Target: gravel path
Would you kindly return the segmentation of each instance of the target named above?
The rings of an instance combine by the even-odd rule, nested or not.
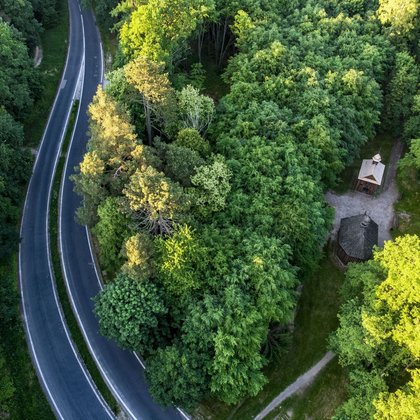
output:
[[[333,359],[335,355],[330,351],[328,351],[321,360],[305,373],[298,378],[295,382],[290,385],[282,392],[253,419],[257,420],[261,420],[266,416],[274,409],[279,406],[282,402],[296,393],[301,391],[311,384],[319,372]]]
[[[354,191],[339,195],[331,191],[326,192],[326,200],[331,206],[335,208],[335,215],[334,226],[330,236],[333,240],[336,236],[339,228],[341,218],[358,215],[366,212],[378,225],[378,245],[383,247],[384,241],[391,239],[390,231],[393,226],[395,218],[395,214],[393,206],[397,200],[399,195],[395,179],[398,160],[401,156],[403,145],[398,140],[393,147],[385,176],[384,186],[382,192],[376,197],[360,192]]]
[[[35,50],[34,63],[34,67],[36,68],[41,64],[43,57],[43,52],[41,47],[37,46],[36,46]]]

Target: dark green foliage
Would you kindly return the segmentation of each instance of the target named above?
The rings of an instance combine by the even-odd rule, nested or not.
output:
[[[418,90],[418,84],[420,80],[420,72],[414,58],[406,51],[397,53],[395,65],[391,80],[389,84],[388,93],[386,97],[386,105],[384,115],[384,122],[385,128],[392,131],[395,135],[400,137],[402,133],[404,124],[412,114],[416,94]],[[406,131],[404,134],[408,135],[411,133]],[[408,137],[406,140],[411,139]]]
[[[22,188],[25,184],[30,172],[31,159],[28,151],[22,149],[23,137],[23,129],[20,123],[15,122],[11,116],[4,110],[0,109],[0,258],[4,258],[16,250],[18,237],[18,227],[19,207],[22,196]]]
[[[32,89],[35,82],[35,74],[28,56],[27,48],[22,41],[22,37],[18,31],[0,19],[0,61],[2,64],[0,67],[0,107],[4,106],[8,112],[12,114],[17,119],[22,120],[25,115],[33,103]]]
[[[37,21],[41,23],[44,28],[49,28],[53,26],[57,22],[58,18],[59,6],[59,0],[30,0],[32,4],[34,15]]]
[[[100,205],[97,211],[98,213],[99,221],[94,227],[93,232],[98,240],[100,249],[100,258],[101,266],[106,270],[113,273],[121,266],[123,260],[120,254],[121,248],[124,241],[127,237],[129,233],[127,226],[127,217],[121,212],[119,200],[113,197],[109,197]]]
[[[159,319],[167,312],[157,287],[146,279],[142,281],[132,279],[121,273],[116,276],[114,281],[106,286],[104,290],[95,298],[95,311],[100,320],[100,325],[101,333],[110,338],[116,340],[125,348],[137,351],[143,354],[147,354],[151,352],[161,340],[159,337]]]
[[[165,406],[181,406],[190,409],[196,406],[208,392],[208,377],[202,367],[202,356],[179,348],[175,345],[159,349],[156,354],[148,359],[148,368],[146,371],[146,378],[148,382],[150,391],[153,395],[157,402]]]
[[[0,4],[1,18],[6,22],[10,23],[10,25],[20,32],[29,48],[32,48],[37,44],[38,36],[42,28],[41,24],[35,19],[34,12],[31,0],[0,0]],[[3,40],[0,44],[3,44]]]

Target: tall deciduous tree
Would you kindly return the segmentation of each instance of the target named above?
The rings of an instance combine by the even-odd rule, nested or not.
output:
[[[145,115],[148,141],[150,146],[152,143],[152,117],[167,106],[171,99],[173,92],[167,74],[163,72],[163,66],[144,57],[140,56],[128,64],[124,69],[126,78],[137,90],[141,95]]]
[[[171,232],[173,228],[173,223],[180,211],[182,205],[186,205],[181,200],[183,195],[181,187],[169,179],[164,174],[149,166],[144,171],[138,170],[131,176],[130,181],[123,191],[127,201],[127,210],[131,217],[137,221],[140,226],[150,233],[159,234],[166,234]]]
[[[390,390],[397,384],[404,384],[407,380],[408,368],[417,366],[420,360],[420,326],[418,322],[420,315],[420,237],[407,235],[385,243],[384,249],[376,251],[373,261],[350,267],[346,276],[344,296],[348,300],[342,307],[339,315],[340,326],[332,340],[333,345],[338,352],[340,363],[350,369],[350,398],[341,408],[339,412],[353,418],[368,418],[374,416],[376,407],[378,418],[388,418],[401,400],[406,398],[407,403],[413,400],[413,383],[408,383],[406,387],[394,393]],[[408,411],[416,409],[407,407]]]
[[[183,44],[198,26],[212,11],[215,3],[211,0],[149,0],[143,4],[139,5],[131,14],[120,30],[120,38],[124,53],[132,58],[141,56],[156,62],[166,62],[171,68],[173,63],[180,55],[180,51],[185,47]]]
[[[419,5],[418,0],[379,0],[378,17],[383,24],[389,24],[396,35],[403,35],[405,36],[416,27],[418,16]]]
[[[180,117],[185,128],[191,128],[196,130],[201,133],[205,132],[207,128],[210,124],[213,118],[215,110],[213,101],[210,97],[200,94],[199,90],[190,85],[188,85],[178,93],[178,102]]]

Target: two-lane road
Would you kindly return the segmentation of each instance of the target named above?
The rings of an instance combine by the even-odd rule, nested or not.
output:
[[[69,178],[74,172],[74,167],[80,163],[86,150],[88,123],[86,112],[99,83],[102,83],[102,54],[99,34],[91,11],[82,12],[85,37],[85,56],[84,81],[79,112],[63,175],[60,203],[59,236],[63,269],[73,307],[88,346],[106,382],[121,405],[133,418],[158,420],[163,419],[180,419],[183,415],[175,409],[164,409],[154,402],[149,393],[144,378],[144,370],[133,352],[122,350],[113,342],[100,335],[98,331],[98,321],[93,312],[93,298],[101,289],[101,284],[96,272],[86,228],[75,223],[75,213],[80,204],[80,199],[73,191],[73,184]]]
[[[113,415],[98,392],[80,359],[68,332],[57,296],[53,279],[49,248],[48,220],[50,196],[53,178],[61,146],[71,109],[79,77],[83,55],[83,36],[81,16],[77,0],[69,0],[70,24],[69,46],[66,64],[61,83],[51,112],[34,167],[26,197],[21,226],[21,239],[19,257],[19,267],[23,318],[29,349],[42,386],[57,417],[64,419],[112,419]]]

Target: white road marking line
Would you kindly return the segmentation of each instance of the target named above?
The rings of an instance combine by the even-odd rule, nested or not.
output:
[[[53,180],[58,162],[63,141],[69,120],[74,99],[75,89],[74,90],[72,99],[67,114],[65,123],[61,133],[59,148],[55,159],[52,176],[48,190],[46,223],[47,251],[48,262],[55,302],[66,336],[80,366],[85,376],[97,397],[109,414],[109,408],[103,404],[102,397],[92,385],[92,379],[87,376],[85,368],[82,364],[76,351],[75,352],[74,344],[69,335],[67,325],[64,320],[61,307],[58,301],[56,289],[53,280],[52,267],[49,240],[49,207]],[[38,371],[45,389],[56,412],[61,419],[65,419],[59,408],[50,390],[41,368],[33,342],[32,335],[28,323],[28,319],[26,311],[22,277],[22,263],[21,244],[19,244],[19,279],[25,330],[29,339],[31,351]],[[54,114],[60,91],[65,85],[67,81],[64,77],[66,73],[68,65],[71,48],[71,26],[70,24],[69,38],[69,42],[65,65],[61,79],[61,87],[57,92],[42,136],[40,148],[34,163],[32,174],[33,174],[38,163],[42,148],[45,142],[46,134],[49,128],[52,116]],[[20,231],[20,236],[22,237],[25,212],[27,205],[28,194],[30,190],[32,182],[32,175],[28,187],[23,209]]]

